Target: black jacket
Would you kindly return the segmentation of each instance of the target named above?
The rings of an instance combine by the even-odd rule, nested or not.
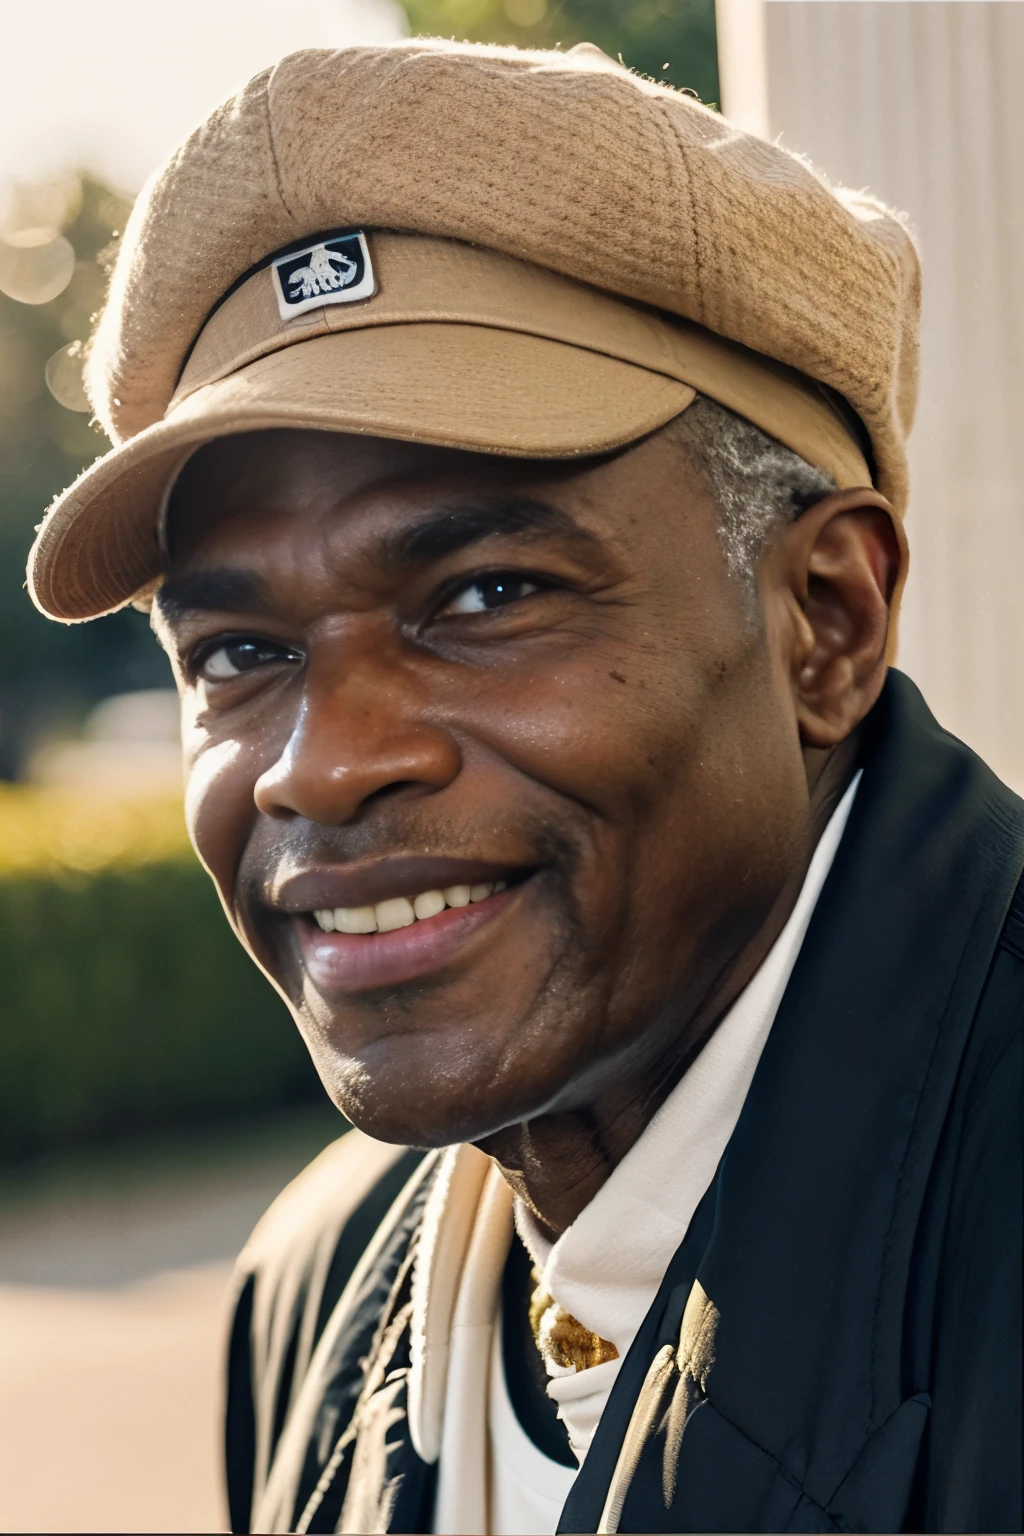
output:
[[[964,745],[939,729],[908,679],[892,672],[872,719],[874,741],[850,819],[729,1147],[622,1368],[558,1529],[565,1531],[1004,1531],[1021,1529],[1021,1067],[1024,1012],[1024,807]],[[405,1413],[410,1275],[419,1223],[438,1157],[382,1147],[352,1133],[327,1152],[276,1204],[242,1258],[230,1355],[226,1458],[233,1530],[430,1531],[434,1475],[410,1447]]]

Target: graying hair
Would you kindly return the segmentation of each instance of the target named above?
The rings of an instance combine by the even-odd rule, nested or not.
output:
[[[795,520],[812,505],[837,489],[836,481],[742,417],[703,395],[670,424],[671,432],[706,482],[719,513],[719,536],[730,572],[753,592],[757,563],[778,528]]]

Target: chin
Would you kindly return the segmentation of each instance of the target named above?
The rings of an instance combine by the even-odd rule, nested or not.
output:
[[[329,1090],[332,1100],[345,1117],[362,1132],[378,1141],[428,1149],[479,1140],[517,1121],[521,1116],[503,1113],[499,1106],[481,1105],[477,1099],[472,1114],[466,1112],[466,1105],[472,1101],[470,1094],[458,1105],[427,1103],[422,1095],[414,1101],[399,1099],[373,1090],[353,1092],[345,1085]]]
[[[328,1094],[344,1116],[361,1131],[379,1141],[424,1148],[433,1148],[482,1139],[539,1114],[558,1091],[545,1085],[504,1082],[481,1063],[480,1070],[446,1071],[438,1065],[436,1050],[430,1063],[424,1062],[422,1050],[396,1050],[392,1047],[382,1061],[379,1046],[367,1053],[369,1060],[335,1053],[318,1042],[312,1057]]]

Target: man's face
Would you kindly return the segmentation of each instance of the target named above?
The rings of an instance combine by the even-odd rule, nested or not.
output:
[[[190,832],[242,940],[285,995],[335,1103],[369,1134],[421,1145],[476,1138],[545,1113],[583,1109],[604,1093],[642,1093],[658,1063],[685,1056],[708,998],[768,913],[807,848],[807,792],[789,679],[721,553],[712,503],[669,433],[658,433],[622,456],[565,467],[315,432],[265,432],[215,442],[195,455],[176,487],[169,522],[171,558],[155,621],[182,687]],[[378,933],[323,931],[374,923]]]

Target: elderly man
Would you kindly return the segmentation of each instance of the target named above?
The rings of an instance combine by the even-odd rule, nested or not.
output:
[[[1019,1525],[1020,1195],[1017,1112],[1024,987],[1024,805],[939,727],[908,680],[886,667],[906,564],[904,443],[915,395],[918,264],[903,225],[871,198],[831,189],[801,162],[589,48],[536,54],[414,41],[393,47],[295,55],[253,81],[194,134],[144,192],[128,229],[89,361],[91,397],[116,446],[56,502],[40,531],[29,572],[35,602],[55,618],[80,621],[132,601],[149,606],[182,691],[190,831],[240,939],[286,999],[334,1102],[354,1124],[274,1205],[242,1257],[230,1358],[228,1478],[234,1530],[375,1532],[1007,1530]]]

